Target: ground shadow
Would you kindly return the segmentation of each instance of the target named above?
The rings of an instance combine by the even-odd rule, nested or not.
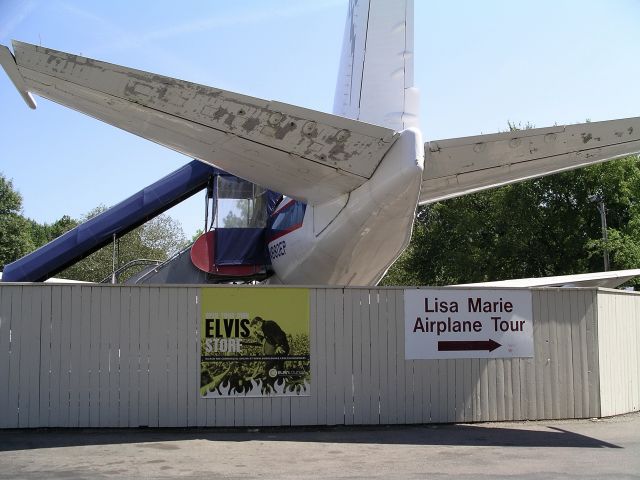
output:
[[[417,426],[375,426],[308,428],[216,429],[56,429],[0,430],[0,451],[8,451],[94,445],[148,443],[150,448],[177,449],[171,442],[194,440],[207,440],[213,442],[301,442],[444,446],[551,447],[590,448],[623,448],[617,445],[557,427],[540,425],[534,426],[535,430],[528,428],[509,428],[467,425],[421,425]]]

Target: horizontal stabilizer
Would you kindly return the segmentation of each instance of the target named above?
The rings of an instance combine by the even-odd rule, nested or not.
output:
[[[202,161],[214,165],[242,178],[309,203],[321,203],[353,190],[370,178],[383,157],[397,137],[394,130],[277,102],[263,100],[188,82],[90,59],[29,44],[13,41],[16,66],[6,71],[18,71],[23,82],[21,88]]]
[[[425,165],[420,200],[421,205],[511,183],[572,169],[640,152],[640,117],[626,119],[533,129],[428,142],[425,146]]]

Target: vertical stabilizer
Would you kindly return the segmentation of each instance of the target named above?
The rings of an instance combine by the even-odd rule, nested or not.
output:
[[[341,60],[334,104],[334,113],[342,116],[399,130],[418,125],[418,93],[413,83],[413,0],[350,0],[344,36]]]

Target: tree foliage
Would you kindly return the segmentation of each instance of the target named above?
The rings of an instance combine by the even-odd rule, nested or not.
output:
[[[29,223],[22,215],[22,196],[15,190],[11,181],[7,179],[4,175],[0,174],[0,268],[18,258],[33,250],[34,246],[30,233],[30,227]]]
[[[185,246],[186,240],[180,224],[169,216],[163,214],[151,220],[123,236],[116,241],[116,270],[134,260],[145,259],[164,261]],[[110,243],[57,275],[58,277],[86,281],[99,282],[109,277],[113,270],[113,264],[114,244]],[[89,212],[82,221],[85,221],[105,211],[107,207],[99,206]],[[138,270],[131,269],[126,271],[118,278],[123,282]]]
[[[69,230],[76,227],[79,223],[77,220],[73,219],[67,215],[65,215],[52,224],[41,224],[31,219],[27,219],[30,225],[30,232],[31,238],[35,246],[41,246],[53,240]]]
[[[609,247],[612,269],[640,268],[640,159],[636,155],[622,159],[432,204],[419,208],[411,244],[382,281],[386,285],[444,285],[508,279],[594,272],[603,270],[603,250]],[[587,198],[594,194],[603,194],[606,204],[609,240],[607,246],[602,242],[600,216],[595,204]]]

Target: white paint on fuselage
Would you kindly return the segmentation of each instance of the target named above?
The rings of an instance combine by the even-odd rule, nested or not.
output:
[[[272,259],[275,275],[269,283],[304,284],[364,285],[375,285],[407,245],[410,239],[421,184],[424,155],[423,143],[420,132],[414,128],[402,132],[400,137],[389,151],[370,180],[349,194],[344,207],[339,200],[307,207],[302,227],[269,243],[270,250],[282,241],[277,250],[284,247],[286,253]],[[323,220],[317,224],[324,227],[319,231],[313,227],[315,217]]]

